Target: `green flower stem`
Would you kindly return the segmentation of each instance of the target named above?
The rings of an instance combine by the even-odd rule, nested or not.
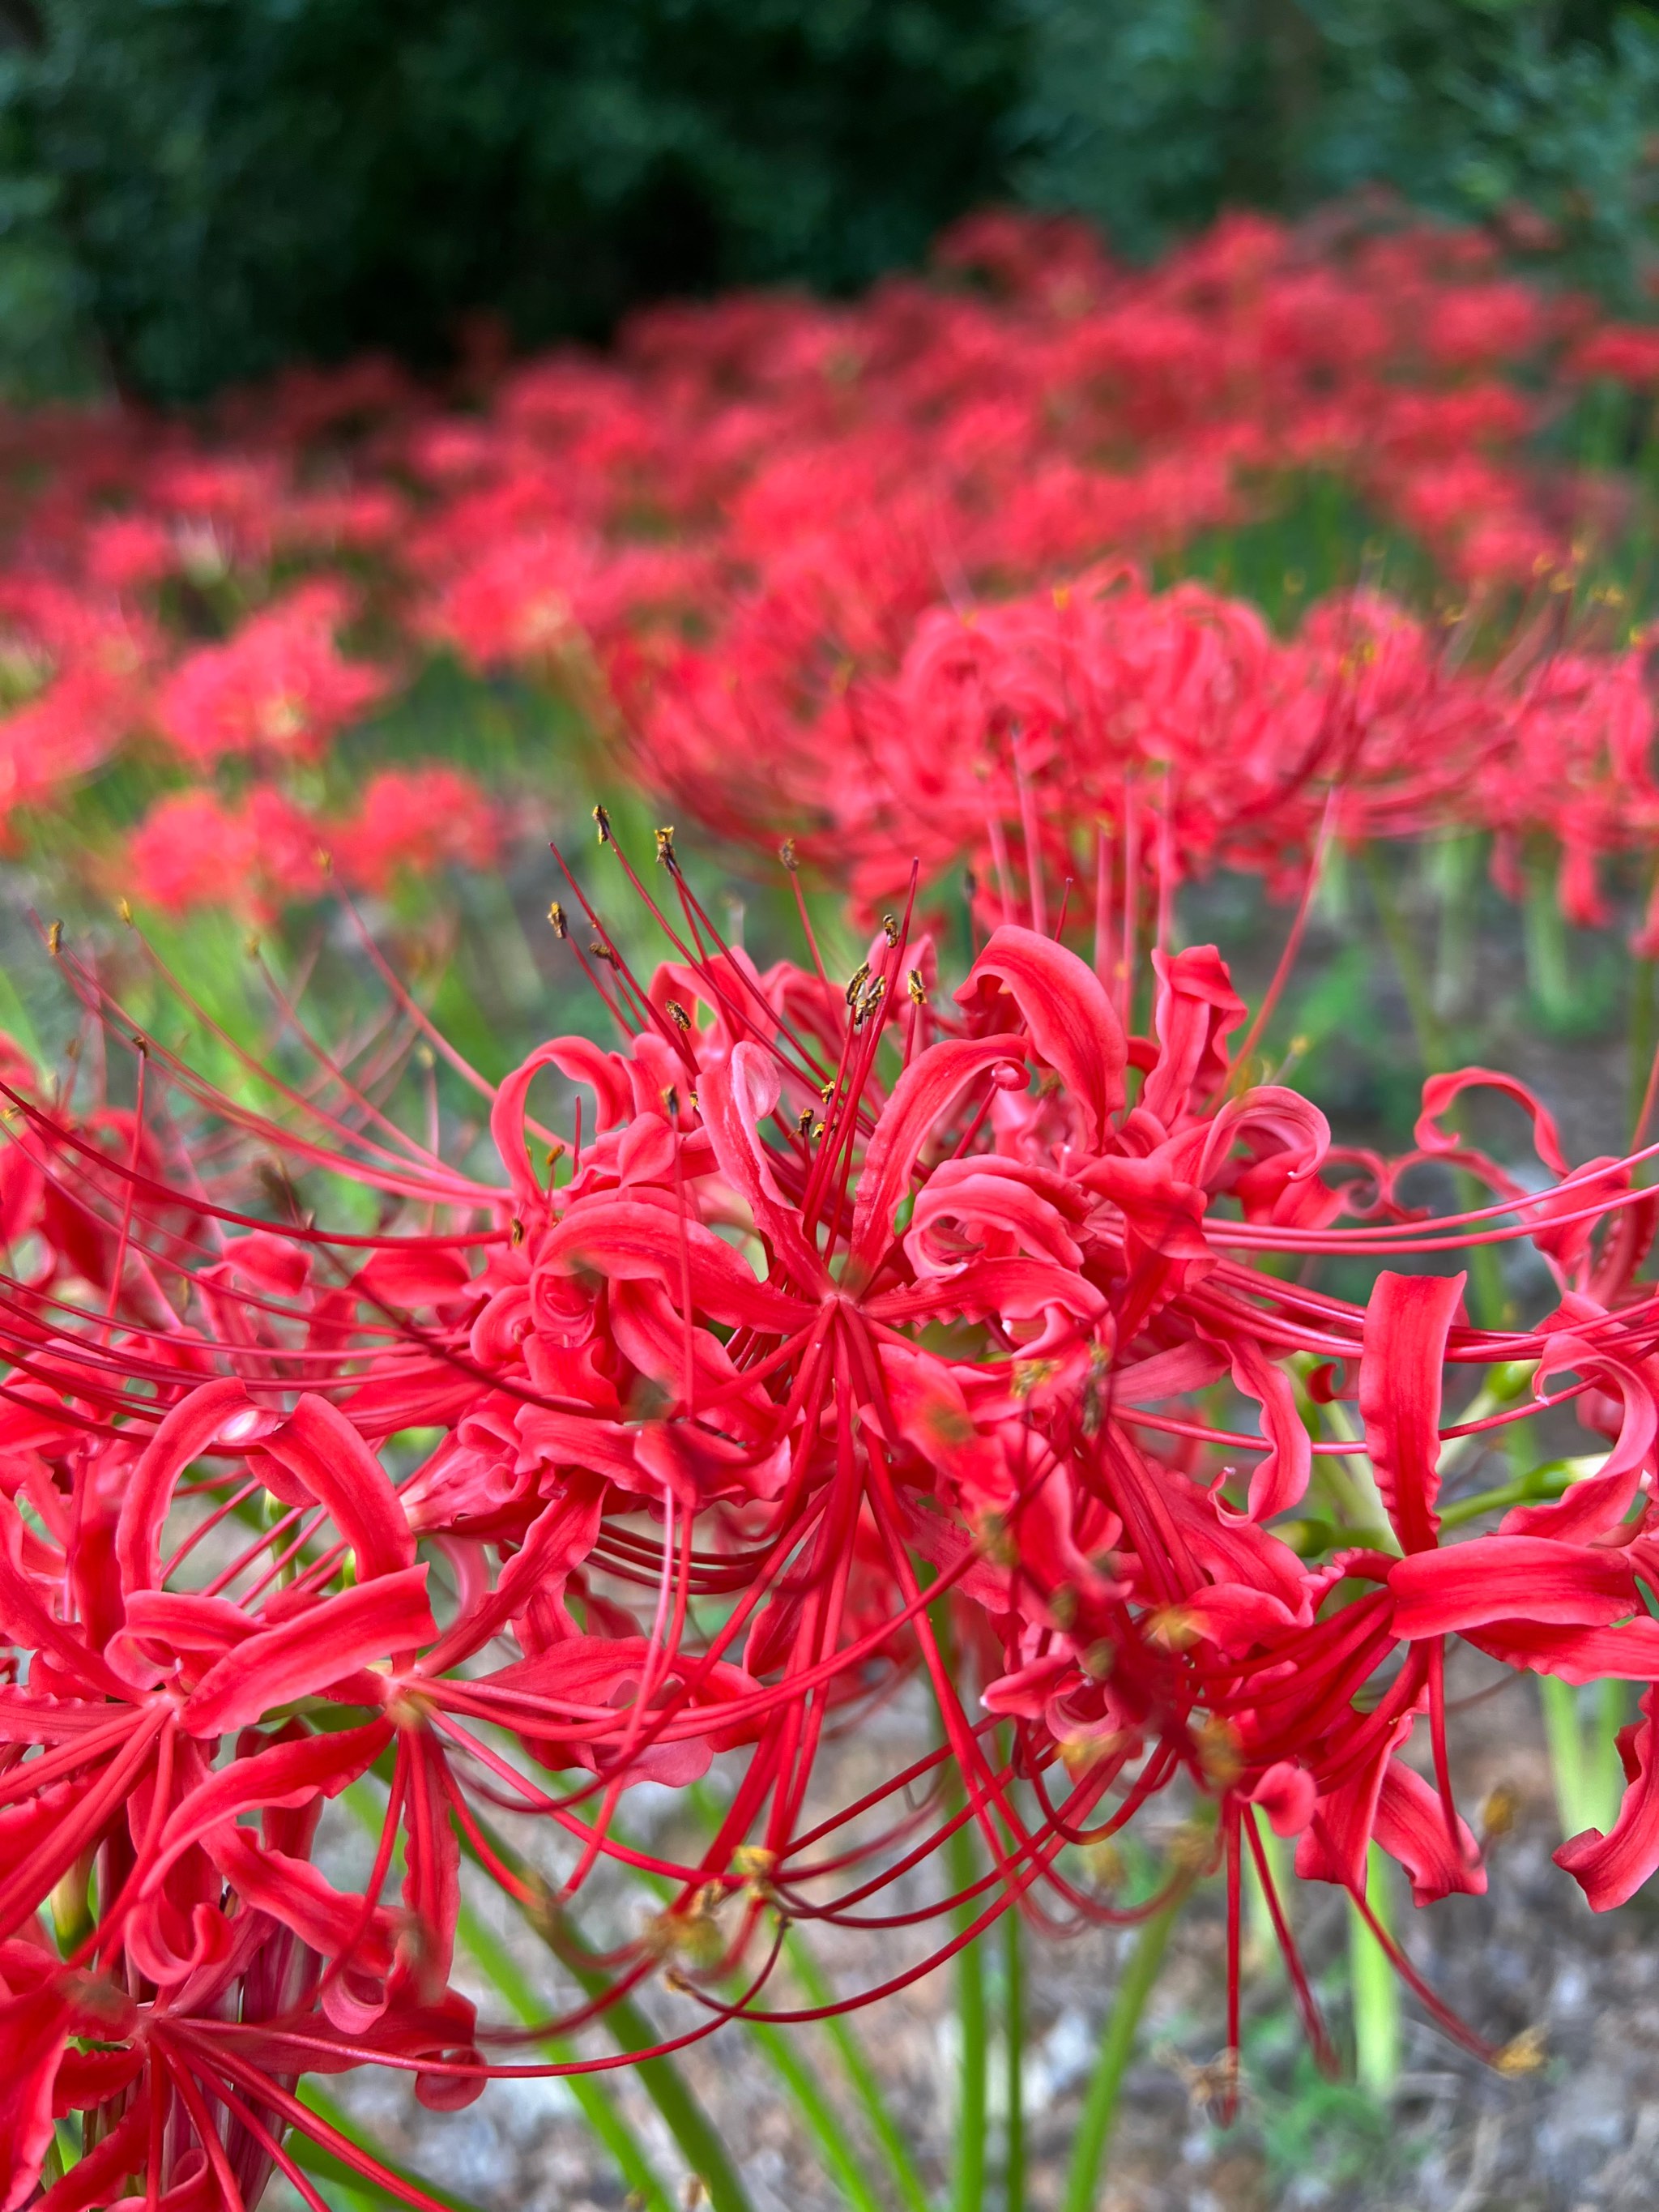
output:
[[[672,2196],[651,2164],[647,2152],[600,2077],[574,2074],[564,2078],[588,2126],[613,2158],[630,2191],[640,2200],[642,2212],[674,2212]],[[544,2009],[530,1981],[507,1944],[469,1905],[461,1904],[457,1929],[465,1948],[521,2021],[532,2026],[544,2017]],[[575,2057],[574,2047],[563,2039],[549,2038],[541,2045],[548,2057],[560,2062]]]
[[[1283,1960],[1268,1897],[1253,1852],[1244,1857],[1244,1893],[1251,1950],[1261,1961],[1260,1971],[1273,1977],[1283,1972]],[[1284,1910],[1287,1887],[1287,1852],[1284,1842],[1264,1820],[1257,1827],[1268,1874]]]
[[[1489,1370],[1478,1393],[1457,1417],[1457,1425],[1465,1426],[1515,1405],[1526,1393],[1536,1372],[1537,1362],[1528,1360],[1501,1363]],[[1492,1432],[1451,1437],[1442,1445],[1438,1459],[1438,1471],[1443,1482],[1468,1455],[1492,1440]],[[1525,1430],[1525,1422],[1510,1423],[1503,1433],[1506,1444]]]
[[[1444,1072],[1450,1065],[1449,1046],[1435,1006],[1433,989],[1380,856],[1369,845],[1364,851],[1364,866],[1382,931],[1389,949],[1402,989],[1420,1055],[1428,1073]],[[1486,1244],[1470,1247],[1468,1255],[1470,1312],[1479,1326],[1493,1328],[1500,1324],[1505,1303],[1497,1247]],[[1489,1196],[1466,1170],[1455,1170],[1454,1180],[1460,1208],[1466,1210],[1489,1202]]]
[[[1442,1531],[1461,1526],[1487,1512],[1508,1510],[1517,1505],[1542,1502],[1559,1498],[1579,1475],[1571,1467],[1557,1466],[1537,1468],[1502,1486],[1444,1504],[1438,1509]]]
[[[411,2168],[387,2158],[333,2100],[309,2082],[300,2091],[300,2100],[340,2134],[360,2146],[392,2175],[456,2212],[480,2212],[472,2201],[448,2190]],[[355,2202],[404,2209],[406,2200],[395,2191],[361,2175],[337,2155],[295,2130],[290,2133],[286,2148],[295,2163],[318,2179],[331,2182],[348,2190]]]
[[[830,2039],[867,2123],[884,2154],[888,2173],[907,2212],[931,2212],[931,2202],[905,2137],[895,2119],[862,2042],[846,2015],[828,2016],[821,2024]],[[810,1949],[793,1929],[785,1939],[785,1955],[794,1975],[814,2007],[833,2002],[833,1989]]]
[[[793,2032],[765,2022],[746,2023],[747,2031],[793,2100],[853,2212],[886,2212],[886,2208],[848,2141],[843,2121],[819,2086],[811,2065],[794,2040]]]
[[[1541,854],[1530,857],[1523,910],[1523,940],[1529,981],[1546,1024],[1558,1030],[1568,1024],[1577,1008],[1577,991],[1565,917],[1561,911],[1553,868]]]
[[[1626,1698],[1623,1682],[1600,1681],[1583,1692],[1558,1677],[1540,1675],[1539,1692],[1563,1837],[1568,1838],[1591,1828],[1607,1832],[1616,1819],[1624,1790],[1624,1773],[1616,1743],[1617,1732],[1624,1723]]]
[[[1437,892],[1440,909],[1431,1000],[1437,1015],[1445,1018],[1454,1013],[1468,973],[1486,841],[1480,832],[1449,836],[1431,846],[1425,857],[1429,873]]]
[[[988,2069],[988,2030],[982,1945],[977,1938],[956,1954],[957,2011],[960,2033],[956,2155],[951,2212],[984,2212]],[[953,1893],[969,1892],[979,1877],[975,1822],[962,1820],[947,1839],[945,1849],[946,1879]],[[938,1602],[930,1607],[928,1616],[943,1665],[954,1680],[958,1670],[949,1605]],[[964,1782],[953,1766],[945,1802],[952,1814],[960,1814],[967,1802]],[[973,1923],[982,1905],[969,1898],[952,1914],[958,1932]]]
[[[638,2057],[632,2072],[655,2107],[691,2172],[701,2179],[714,2212],[753,2212],[749,2197],[711,2119],[671,2057]],[[547,1920],[521,1909],[526,1922],[592,1999],[601,1996],[611,1985],[607,1975],[592,1962],[594,1955],[568,1919]],[[648,2051],[660,2039],[647,2016],[630,1998],[623,1997],[605,2006],[602,2017],[605,2027],[620,2050],[631,2054]],[[356,1784],[342,1795],[372,1832],[379,1832],[380,1814]],[[501,1837],[491,1833],[489,1846],[514,1873],[528,1875],[531,1870]],[[647,2154],[636,2140],[631,2161],[648,2172]],[[461,1852],[476,1862],[477,1853],[468,1837],[460,1836]],[[613,2105],[615,2128],[628,2132],[627,2121]],[[471,1933],[481,1932],[476,1918],[471,1919]],[[583,2076],[569,2075],[573,2088]]]
[[[701,2180],[714,2212],[753,2212],[747,2192],[714,2123],[671,2057],[636,2057],[634,2073],[656,2106],[692,2172]],[[595,1954],[567,1918],[526,1915],[526,1919],[590,1998],[599,1999],[612,1986],[610,1975],[594,1963]],[[660,2040],[659,2033],[634,2000],[623,1996],[606,2003],[602,2017],[605,2028],[620,2050],[631,2055],[647,2051]],[[491,1848],[501,1849],[500,1838],[491,1837]]]
[[[1356,1539],[1378,1550],[1396,1553],[1400,1549],[1367,1456],[1357,1455],[1322,1455],[1315,1462],[1319,1482],[1334,1507],[1346,1538]],[[1361,1431],[1342,1403],[1336,1401],[1315,1408],[1310,1401],[1307,1411],[1314,1416],[1316,1426],[1321,1419],[1338,1441],[1358,1443]]]
[[[763,2020],[744,2020],[744,2030],[791,2098],[854,2212],[887,2212],[883,2198],[848,2137],[848,2128],[796,2045],[796,2035]],[[899,2192],[927,2212],[927,2194],[902,2149],[902,2139],[883,2101],[873,2069],[843,2020],[824,2020],[857,2089],[861,2076],[868,2094],[860,2094],[885,2151],[895,2142],[914,2182],[914,2200],[901,2185]],[[833,2004],[834,1994],[795,1931],[785,1931],[782,1949],[813,2004]],[[692,1783],[690,1802],[708,1828],[719,1827],[719,1812],[702,1783]],[[662,1875],[641,1873],[636,1880],[664,1901],[676,1892]],[[737,1996],[738,1984],[730,1981],[728,1994]]]
[[[975,1939],[956,1954],[957,2013],[961,2035],[957,2155],[951,2203],[953,2212],[982,2212],[985,2189],[988,2043],[984,1966],[981,1941]],[[979,1879],[972,1822],[965,1822],[951,1835],[946,1846],[948,1878],[954,1891],[966,1891]],[[970,1925],[981,1907],[972,1900],[957,1908],[957,1929]]]
[[[1646,1093],[1659,1027],[1659,964],[1650,958],[1638,957],[1632,960],[1631,981],[1629,1097],[1630,1123],[1633,1131]],[[1644,1132],[1644,1140],[1652,1140],[1652,1127]]]
[[[1120,1979],[1075,2135],[1061,2212],[1093,2212],[1104,2157],[1115,2118],[1123,2080],[1133,2051],[1141,2018],[1162,1966],[1170,1936],[1186,1893],[1183,1890],[1163,1910],[1143,1924]]]
[[[1025,2138],[1023,2067],[1025,2025],[1022,1926],[1018,1907],[1009,1907],[1002,1920],[1004,1951],[1003,2001],[1007,2119],[1005,2168],[1005,2199],[1007,2212],[1025,2212]]]
[[[848,2017],[836,2013],[818,2022],[830,2040],[884,2160],[886,2174],[907,2212],[931,2212],[930,2198],[861,2041]],[[811,2091],[810,2104],[803,2100],[803,2116],[836,2167],[844,2160],[851,2171],[842,2184],[854,2201],[861,2203],[875,2196],[867,2175],[851,2156],[840,2117],[823,2098],[809,2070],[803,2075]],[[785,1930],[782,1954],[811,2006],[833,2004],[836,1994],[828,1978],[797,1929]],[[753,2022],[749,2026],[757,2045],[793,2095],[799,2067],[792,2046],[779,2032]],[[704,1783],[692,1784],[687,1796],[697,1814],[712,1832],[720,1826],[720,1810]],[[669,1886],[659,1877],[643,1875],[640,1879],[665,1895]]]
[[[1392,2095],[1401,2071],[1401,2027],[1399,1983],[1391,1960],[1356,1908],[1350,1905],[1350,1955],[1357,2075],[1360,2086],[1381,2102]],[[1386,1929],[1391,1923],[1388,1860],[1375,1844],[1370,1847],[1365,1891],[1367,1902],[1378,1923]]]

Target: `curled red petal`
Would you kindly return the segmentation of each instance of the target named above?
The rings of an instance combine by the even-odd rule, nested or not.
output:
[[[124,1591],[154,1586],[160,1581],[160,1536],[179,1475],[238,1414],[253,1410],[241,1383],[233,1378],[219,1378],[204,1384],[176,1404],[162,1421],[139,1460],[124,1492],[114,1546]]]
[[[1528,1086],[1514,1077],[1486,1067],[1469,1066],[1453,1073],[1431,1075],[1423,1085],[1421,1110],[1414,1131],[1415,1142],[1425,1152],[1444,1152],[1457,1149],[1462,1141],[1456,1133],[1444,1132],[1437,1125],[1456,1097],[1468,1089],[1480,1088],[1494,1089],[1521,1105],[1531,1119],[1535,1149],[1541,1162],[1553,1173],[1565,1178],[1570,1171],[1553,1117]]]
[[[1127,1044],[1119,1013],[1096,974],[1075,953],[1034,931],[1006,923],[995,930],[955,997],[964,1007],[993,1000],[999,984],[1014,997],[1036,1054],[1061,1077],[1069,1095],[1084,1115],[1085,1140],[1097,1149],[1103,1144],[1109,1120],[1124,1104]]]
[[[299,1399],[284,1425],[261,1441],[261,1449],[291,1472],[328,1512],[337,1532],[352,1547],[360,1578],[398,1573],[414,1564],[415,1539],[402,1505],[386,1473],[351,1422],[327,1400],[310,1393]]]
[[[1639,1602],[1632,1564],[1621,1551],[1565,1544],[1535,1537],[1495,1534],[1453,1547],[1413,1553],[1394,1564],[1389,1580],[1396,1633],[1410,1641],[1462,1632],[1493,1622],[1519,1620],[1570,1626],[1606,1627],[1637,1612]]]
[[[1656,1690],[1650,1687],[1640,1703],[1644,1718],[1634,1732],[1631,1754],[1634,1768],[1613,1829],[1605,1834],[1591,1828],[1568,1840],[1555,1851],[1553,1859],[1579,1882],[1592,1909],[1601,1912],[1626,1902],[1659,1867],[1659,1745],[1656,1727]]]
[[[166,1820],[143,1881],[148,1891],[157,1887],[170,1865],[211,1830],[247,1811],[303,1806],[319,1796],[333,1797],[371,1766],[392,1741],[391,1722],[378,1719],[356,1728],[310,1735],[274,1744],[216,1771],[179,1801]]]
[[[275,1707],[342,1680],[369,1662],[430,1643],[437,1635],[425,1589],[427,1568],[421,1565],[359,1584],[246,1639],[214,1663],[180,1708],[181,1723],[193,1735],[211,1736],[251,1724]]]
[[[877,1122],[866,1150],[855,1201],[852,1234],[853,1265],[867,1270],[877,1265],[893,1235],[896,1209],[909,1192],[913,1168],[928,1137],[963,1089],[975,1077],[1015,1057],[1006,1038],[943,1040],[921,1053],[900,1077]]]
[[[1365,1313],[1358,1395],[1366,1444],[1379,1490],[1401,1547],[1409,1553],[1425,1549],[1437,1541],[1440,1414],[1443,1371],[1449,1334],[1467,1277],[1405,1276],[1385,1271],[1379,1275]]]

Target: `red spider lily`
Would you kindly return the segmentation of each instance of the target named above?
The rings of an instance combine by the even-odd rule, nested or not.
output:
[[[771,1915],[925,1931],[965,1901],[975,1930],[1013,1902],[1043,1923],[1133,1917],[1073,1878],[1065,1846],[1111,1835],[1176,1784],[1212,1802],[1229,1886],[1235,2048],[1238,1882],[1263,1819],[1297,1840],[1298,1872],[1362,1892],[1370,1840],[1405,1864],[1420,1903],[1485,1880],[1455,1803],[1443,1679],[1451,1637],[1511,1669],[1653,1679],[1650,1510],[1659,1320],[1634,1274],[1652,1204],[1623,1162],[1569,1173],[1549,1121],[1517,1085],[1477,1072],[1429,1086],[1417,1154],[1347,1183],[1319,1112],[1288,1089],[1243,1085],[1231,1044],[1246,1015],[1214,951],[1158,951],[1152,1035],[1127,1035],[1114,994],[1078,956],[1030,928],[1001,926],[945,1001],[932,945],[890,917],[847,988],[786,963],[763,971],[715,933],[663,836],[673,957],[641,983],[594,920],[592,975],[623,1028],[623,1049],[556,1039],[492,1095],[489,1125],[507,1180],[482,1185],[401,1131],[375,1100],[395,1060],[319,1057],[303,1088],[269,1074],[274,1115],[214,1097],[154,1038],[142,1041],[136,1111],[82,1120],[14,1063],[7,1228],[49,1256],[0,1306],[9,1352],[0,1601],[15,1657],[0,1820],[1,2031],[24,2054],[0,2118],[13,2203],[35,2185],[54,2105],[88,2115],[58,2205],[113,2189],[253,2203],[299,2108],[295,2075],[372,2063],[413,2073],[428,2101],[464,2100],[490,2075],[551,2070],[448,1990],[462,1850],[536,1912],[576,1897],[601,1859],[636,1857],[613,1823],[632,1783],[686,1784],[724,1759],[736,1785],[717,1832],[695,1862],[647,1861],[679,1886],[669,1913],[609,1959],[610,1990],[563,2024],[588,2020],[669,1962],[703,2018],[799,2016],[765,2005]],[[1445,1376],[1531,1359],[1540,1402],[1578,1400],[1613,1442],[1598,1474],[1471,1540],[1445,1543],[1438,1510]],[[1383,1273],[1364,1310],[1268,1270],[1265,1255],[1402,1257],[1527,1236],[1560,1272],[1560,1307],[1535,1328],[1482,1332],[1462,1316],[1460,1277]],[[829,1815],[811,1796],[828,1730],[919,1674],[942,1717],[939,1746]],[[254,1214],[247,1157],[272,1155],[380,1193],[390,1225],[356,1235]],[[1547,1188],[1519,1190],[1442,1126],[1461,1086],[1495,1079],[1531,1114]],[[1644,1721],[1618,1828],[1561,1854],[1597,1904],[1614,1901],[1659,1861]],[[324,1802],[374,1769],[388,1793],[375,1865],[361,1893],[337,1889],[313,1856]],[[1376,1504],[1326,1557],[1291,1548],[1310,1485],[1333,1460],[1370,1468]],[[887,1884],[971,1823],[987,1869],[967,1898],[884,1908]],[[1497,1200],[1468,1216],[1425,1219],[1399,1196],[1406,1168],[1450,1158],[1486,1174]],[[592,1097],[549,1181],[529,1152],[531,1084],[551,1068]],[[542,1820],[563,1856],[546,1875],[504,1859],[487,1823],[496,1805]],[[1359,1437],[1310,1435],[1295,1362],[1316,1406],[1357,1401]],[[389,1440],[414,1425],[440,1432],[419,1465],[393,1479]],[[1255,1425],[1225,1429],[1193,1396],[1223,1380]],[[899,1987],[968,1939],[958,1932],[887,1978]],[[1401,1757],[1425,1713],[1432,1780]],[[1311,2029],[1322,2033],[1274,1897]],[[1476,1415],[1478,1434],[1531,1411]]]
[[[326,585],[312,585],[252,618],[227,644],[201,647],[177,667],[159,699],[156,715],[165,737],[192,763],[209,766],[226,755],[312,758],[319,757],[337,730],[357,719],[386,692],[387,678],[377,668],[340,657],[333,636],[346,611],[343,593]]]
[[[320,895],[332,874],[351,889],[383,896],[401,877],[428,878],[451,864],[485,867],[500,852],[501,823],[497,812],[473,779],[447,766],[382,770],[368,781],[354,809],[343,817],[309,812],[270,785],[256,785],[238,801],[227,801],[204,789],[171,794],[156,804],[128,840],[117,885],[175,916],[210,906],[227,905],[253,920],[270,921],[291,903]]]
[[[325,848],[321,824],[280,792],[260,784],[238,801],[227,801],[206,788],[172,793],[155,803],[127,842],[121,889],[176,917],[207,905],[231,903],[252,920],[270,921],[294,902],[317,896],[324,887]]]
[[[1042,880],[1074,879],[1078,909],[1139,904],[1140,890],[1223,864],[1258,869],[1275,885],[1297,880],[1323,827],[1362,836],[1419,833],[1452,815],[1487,758],[1510,744],[1515,713],[1491,684],[1444,670],[1417,622],[1369,596],[1316,610],[1294,646],[1279,645],[1251,608],[1188,584],[1155,596],[1121,567],[1023,601],[923,617],[891,682],[848,685],[804,726],[781,712],[765,727],[767,776],[740,799],[725,763],[734,757],[731,720],[757,716],[755,698],[708,696],[714,719],[697,733],[691,702],[666,692],[653,732],[672,734],[668,770],[726,824],[766,834],[786,808],[831,826],[801,842],[804,855],[830,857],[870,905],[892,881],[900,854],[919,853],[928,877],[966,859],[984,884],[988,912],[1032,911],[1043,923]],[[1106,854],[1124,857],[1102,878]]]
[[[1640,336],[1507,279],[1480,239],[1387,223],[1373,211],[1292,229],[1237,216],[1146,270],[1114,265],[1081,229],[990,216],[941,240],[935,272],[842,306],[745,296],[644,316],[604,362],[574,353],[479,370],[459,412],[373,360],[289,381],[192,429],[121,411],[0,420],[0,461],[19,477],[0,553],[0,602],[55,593],[97,640],[52,659],[51,680],[21,701],[1,669],[0,793],[38,805],[158,727],[192,770],[252,755],[262,766],[316,760],[433,648],[568,687],[611,725],[606,685],[637,726],[644,772],[696,799],[708,821],[754,820],[721,756],[762,744],[782,757],[768,832],[817,825],[826,778],[805,775],[813,746],[844,744],[850,716],[907,708],[921,643],[965,610],[1030,603],[1023,638],[1006,637],[993,719],[1032,685],[1045,592],[1108,560],[1150,563],[1210,529],[1273,515],[1312,471],[1419,537],[1482,623],[1571,580],[1611,520],[1607,483],[1535,464],[1531,442],[1591,373],[1644,381]],[[1273,869],[1309,830],[1305,800],[1322,782],[1364,786],[1362,751],[1382,775],[1382,830],[1464,781],[1470,694],[1411,625],[1341,609],[1336,624],[1427,697],[1322,734],[1275,825],[1253,788],[1241,824],[1250,863]],[[1212,674],[1241,678],[1238,702],[1195,696],[1176,717],[1178,854],[1210,850],[1215,766],[1190,757],[1206,743],[1290,776],[1325,678],[1348,700],[1372,687],[1335,637],[1291,655],[1256,637],[1245,611],[1213,602],[1149,617],[1152,629],[1208,630]],[[1595,760],[1623,677],[1589,656],[1564,689],[1536,698],[1537,749],[1510,718],[1492,826],[1565,801],[1543,757]],[[1594,910],[1586,866],[1637,836],[1598,799],[1544,825],[1575,854],[1567,889],[1575,912]],[[392,643],[386,665],[341,656],[333,633],[348,605]],[[1170,702],[1092,668],[1094,698],[1157,721]],[[1124,726],[1101,757],[1146,755],[1147,739]],[[868,810],[890,804],[883,772]]]
[[[348,885],[374,893],[384,893],[400,875],[430,876],[447,864],[486,868],[498,856],[501,825],[495,811],[475,781],[462,772],[445,765],[380,771],[368,780],[351,815],[325,828],[324,837],[335,865]]]
[[[144,676],[159,643],[148,624],[97,594],[82,597],[44,577],[0,577],[0,836],[13,837],[10,817],[16,808],[47,804],[100,767],[128,734],[143,703]]]

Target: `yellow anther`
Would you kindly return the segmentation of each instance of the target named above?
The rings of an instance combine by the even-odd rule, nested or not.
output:
[[[1493,2063],[1498,2072],[1509,2076],[1524,2075],[1540,2070],[1546,2063],[1547,2054],[1546,2032],[1540,2025],[1524,2029],[1495,2054]]]
[[[1085,1866],[1091,1880],[1099,1888],[1109,1892],[1121,1887],[1127,1876],[1127,1869],[1121,1850],[1110,1839],[1103,1839],[1084,1846],[1082,1853]]]
[[[1206,1779],[1218,1788],[1227,1788],[1236,1782],[1243,1770],[1237,1735],[1228,1721],[1213,1716],[1205,1722],[1196,1735],[1200,1767]]]
[[[1483,1840],[1489,1843],[1507,1835],[1514,1827],[1520,1807],[1516,1792],[1509,1785],[1499,1784],[1488,1794],[1480,1809],[1480,1822]]]
[[[564,909],[557,899],[550,902],[547,919],[559,938],[565,939],[568,936],[568,919]]]
[[[1181,1651],[1189,1648],[1199,1640],[1200,1632],[1197,1623],[1188,1610],[1178,1606],[1168,1606],[1156,1610],[1146,1618],[1146,1626],[1148,1639],[1170,1651]]]

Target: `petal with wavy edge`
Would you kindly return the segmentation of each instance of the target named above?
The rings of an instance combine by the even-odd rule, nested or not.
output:
[[[1083,959],[1051,939],[1017,925],[1005,924],[994,931],[955,997],[965,1007],[994,1000],[996,984],[1008,990],[1018,1004],[1035,1053],[1060,1075],[1085,1120],[1086,1139],[1096,1149],[1103,1143],[1109,1119],[1123,1104],[1127,1048],[1121,1020],[1102,982]]]
[[[1466,1276],[1405,1276],[1386,1271],[1379,1275],[1365,1312],[1358,1396],[1367,1448],[1380,1493],[1402,1548],[1410,1553],[1431,1547],[1437,1540],[1441,1379],[1449,1333],[1461,1301]]]

